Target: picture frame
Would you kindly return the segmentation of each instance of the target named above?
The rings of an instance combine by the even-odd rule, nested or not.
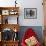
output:
[[[37,19],[37,8],[24,8],[24,19]]]
[[[9,15],[9,10],[2,10],[2,15]]]

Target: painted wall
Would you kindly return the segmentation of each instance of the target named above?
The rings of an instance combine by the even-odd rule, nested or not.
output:
[[[42,0],[31,0],[27,1],[29,0],[26,0],[22,1],[17,1],[20,2],[22,8],[19,9],[21,9],[20,14],[20,18],[19,19],[22,26],[26,26],[24,25],[29,26],[43,26],[43,10],[42,10],[43,8],[42,4]],[[24,8],[37,8],[37,19],[24,19]],[[21,17],[21,21],[20,19]]]
[[[19,18],[19,22],[20,26],[43,26],[44,22],[43,24],[43,19],[44,15],[43,17],[43,11],[42,0],[17,0],[17,2],[18,4],[16,5],[20,7],[19,14],[20,15]],[[37,8],[37,19],[24,19],[24,8]],[[7,7],[11,6],[15,6],[15,5],[14,1],[16,0],[8,0],[10,1],[6,0],[0,0],[0,6],[4,7],[5,5],[5,7],[9,6]],[[11,16],[11,18],[12,18],[12,17]],[[10,20],[10,19],[9,18],[9,20]],[[13,22],[14,22],[14,21],[13,20]]]

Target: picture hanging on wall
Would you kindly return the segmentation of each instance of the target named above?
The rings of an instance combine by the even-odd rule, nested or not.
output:
[[[37,17],[37,8],[24,8],[24,18],[27,19],[36,19]]]

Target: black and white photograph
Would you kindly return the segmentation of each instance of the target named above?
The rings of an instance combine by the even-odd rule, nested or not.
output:
[[[24,18],[27,19],[36,19],[37,17],[37,8],[24,8]]]

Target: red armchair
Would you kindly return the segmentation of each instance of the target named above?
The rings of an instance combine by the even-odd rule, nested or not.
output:
[[[32,36],[35,37],[37,42],[34,46],[41,46],[40,42],[38,41],[36,37],[37,37],[36,33],[34,32],[32,28],[28,28],[30,29],[27,29],[25,33],[23,38],[22,39],[21,45],[23,46],[27,46],[27,45],[25,41],[27,39],[32,38]],[[27,41],[27,43],[28,43],[28,42]],[[30,44],[30,46],[31,46],[31,45]]]

